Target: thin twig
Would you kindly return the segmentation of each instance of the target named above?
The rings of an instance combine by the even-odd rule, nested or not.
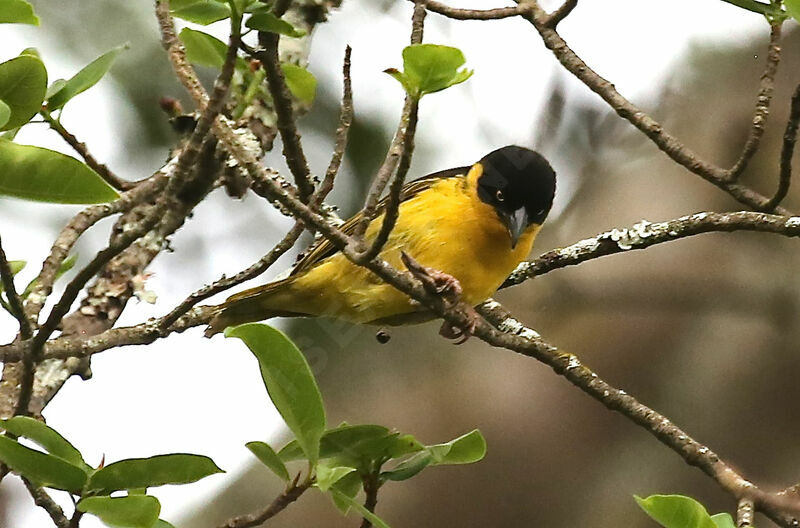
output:
[[[798,85],[791,99],[790,114],[785,130],[780,158],[779,179],[779,183],[775,194],[764,207],[765,212],[769,212],[781,203],[787,194],[790,186],[792,173],[792,159],[797,138],[798,130],[798,126],[800,123],[800,85]]]
[[[255,513],[241,516],[230,519],[218,528],[251,528],[262,524],[282,511],[301,496],[313,483],[313,480],[307,479],[298,485],[296,477],[293,482],[289,484],[286,490],[262,511]]]
[[[547,22],[548,26],[555,29],[559,23],[565,19],[577,6],[579,0],[565,0],[563,4],[557,9],[551,13]]]
[[[26,478],[21,477],[35,504],[46,511],[57,528],[71,528],[70,522],[64,514],[62,509],[49,495],[46,491],[36,486]]]
[[[414,3],[414,8],[412,14],[412,28],[410,38],[410,44],[413,45],[422,43],[424,32],[424,21],[427,14],[425,0],[412,0]]]
[[[275,113],[277,117],[277,127],[283,143],[283,155],[296,183],[301,201],[307,203],[314,191],[314,186],[311,180],[311,174],[296,125],[291,92],[288,88],[285,77],[281,68],[278,50],[280,35],[276,33],[259,33],[259,42],[265,49],[254,52],[254,57],[263,63],[269,91],[272,97]]]
[[[324,178],[320,186],[310,203],[313,210],[319,210],[325,199],[332,189],[343,159],[354,114],[352,92],[351,67],[351,47],[346,45],[343,67],[343,94],[338,126],[335,135],[334,151]]]
[[[441,15],[457,20],[496,20],[518,16],[528,12],[529,8],[526,4],[521,4],[516,6],[482,10],[474,9],[466,9],[450,7],[436,0],[426,0],[425,3],[427,9]]]
[[[379,253],[396,221],[402,187],[409,167],[414,145],[414,138],[418,117],[418,99],[407,94],[405,100],[400,121],[386,156],[374,179],[365,203],[361,220],[355,225],[354,238],[363,250],[359,262],[367,262]],[[369,247],[364,239],[368,226],[377,214],[380,197],[394,174],[395,178],[392,185],[384,219],[379,235]],[[411,45],[422,43],[426,11],[425,1],[415,0],[412,18]]]
[[[408,113],[404,113],[401,140],[401,151],[396,173],[389,190],[388,199],[382,224],[379,232],[368,248],[361,254],[360,261],[368,261],[378,255],[387,241],[395,225],[399,215],[399,208],[401,200],[401,194],[410,165],[414,147],[414,139],[418,118],[418,101],[410,97]]]
[[[67,336],[55,338],[46,343],[43,359],[54,359],[63,360],[71,358],[86,358],[100,352],[128,345],[148,345],[167,334],[159,329],[160,319],[155,319],[134,326],[111,328],[97,335],[83,336]],[[168,333],[181,333],[188,329],[207,324],[215,313],[215,308],[210,306],[200,306],[190,310],[169,327]],[[22,349],[17,343],[0,346],[0,358],[7,363],[20,362],[24,356]]]
[[[551,50],[565,69],[574,75],[612,107],[615,112],[642,132],[674,161],[720,188],[742,203],[756,210],[767,210],[766,206],[772,204],[770,199],[735,181],[757,150],[763,133],[773,89],[774,79],[780,55],[779,41],[781,21],[771,23],[770,42],[767,55],[767,65],[761,79],[761,85],[750,133],[739,158],[730,169],[725,169],[704,161],[700,157],[663,129],[662,125],[625,98],[615,89],[614,85],[591,69],[568,45],[556,30],[557,24],[573,10],[578,1],[568,0],[551,15],[544,11],[536,0],[526,0],[515,7],[481,11],[453,8],[432,0],[426,0],[426,6],[432,11],[454,19],[493,19],[511,16],[522,16],[532,23],[539,33],[546,47]],[[791,214],[787,209],[775,207],[775,211],[781,214]]]
[[[741,175],[758,149],[762,138],[769,113],[769,109],[774,89],[774,80],[780,60],[781,52],[780,42],[782,22],[772,22],[770,26],[770,35],[765,69],[761,77],[760,86],[751,126],[748,137],[744,145],[739,158],[728,171],[728,179],[734,181]]]
[[[62,125],[60,121],[54,118],[46,108],[41,108],[40,114],[53,130],[59,134],[81,157],[88,166],[92,169],[105,181],[117,190],[128,190],[134,187],[136,183],[122,179],[115,174],[104,164],[97,161],[89,151],[85,143],[81,142]]]
[[[663,126],[620,94],[611,82],[602,77],[593,70],[571,49],[558,32],[548,25],[549,15],[541,8],[536,0],[525,0],[531,11],[524,15],[535,28],[546,47],[551,50],[564,68],[580,80],[591,90],[597,94],[619,115],[628,121],[648,137],[661,150],[677,163],[723,190],[740,202],[754,209],[760,210],[768,203],[768,199],[744,185],[731,181],[729,170],[718,167],[703,160],[674,137],[664,130]],[[788,210],[776,207],[776,212],[783,214],[790,214]]]
[[[169,0],[156,0],[156,14],[162,39],[162,44],[167,53],[176,75],[199,107],[204,107],[208,101],[208,96],[192,67],[186,59],[185,50],[175,31],[173,20],[169,10]]]
[[[241,38],[241,14],[231,17],[231,30],[229,42],[221,72],[215,81],[212,93],[204,107],[201,115],[189,139],[184,146],[181,154],[178,159],[178,165],[173,178],[180,177],[187,175],[200,153],[202,145],[211,129],[213,123],[221,112],[228,92],[235,67],[236,58]],[[176,188],[181,189],[181,185]]]
[[[69,523],[69,528],[78,528],[81,520],[85,513],[77,509],[76,508],[73,514],[73,515],[70,519]]]
[[[378,475],[373,472],[363,477],[363,487],[365,494],[364,506],[367,511],[374,513],[377,505],[378,497],[378,493],[380,486]],[[360,526],[360,528],[369,528],[373,525],[370,520],[364,517]]]
[[[25,315],[22,302],[14,284],[14,278],[2,244],[2,240],[0,237],[0,275],[10,310],[12,316],[18,320],[20,336],[23,340],[29,339],[32,335],[32,327]]]
[[[172,325],[198,303],[232,287],[258,276],[265,271],[294,245],[304,230],[302,222],[297,222],[275,247],[258,261],[246,269],[229,278],[224,277],[192,294],[168,314],[159,320],[158,327],[165,333]]]

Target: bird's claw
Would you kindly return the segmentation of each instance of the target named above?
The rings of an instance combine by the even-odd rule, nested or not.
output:
[[[458,280],[454,277],[441,271],[423,266],[406,252],[401,252],[401,259],[410,273],[421,282],[424,289],[430,293],[438,295],[450,305],[456,305],[460,300],[463,290]]]
[[[478,324],[478,318],[480,317],[475,310],[470,307],[465,313],[467,316],[467,323],[464,327],[455,325],[447,321],[443,321],[439,334],[443,337],[453,340],[453,344],[458,345],[465,343],[469,338],[473,336]]]
[[[441,271],[423,266],[407,253],[402,252],[401,258],[407,269],[422,285],[427,292],[440,296],[448,305],[454,307],[459,305],[463,291],[459,281],[454,277]],[[454,325],[447,321],[443,322],[439,332],[441,336],[453,340],[456,345],[463,344],[473,335],[477,327],[479,316],[472,307],[462,306],[463,310],[467,317],[467,323],[463,326]]]

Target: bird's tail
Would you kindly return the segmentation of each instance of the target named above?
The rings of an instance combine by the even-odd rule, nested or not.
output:
[[[204,333],[205,337],[211,337],[216,334],[222,332],[228,327],[251,322],[260,321],[280,316],[297,316],[301,314],[271,308],[273,294],[279,291],[288,281],[280,281],[273,283],[249,289],[230,297],[222,304],[218,306],[216,313],[209,323]]]

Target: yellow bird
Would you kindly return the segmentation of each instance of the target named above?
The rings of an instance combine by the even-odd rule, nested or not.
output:
[[[506,146],[490,153],[471,166],[455,168],[431,174],[406,184],[402,190],[397,223],[379,256],[398,269],[405,269],[400,256],[404,251],[421,264],[452,276],[460,283],[463,301],[475,306],[491,296],[520,262],[529,255],[535,238],[552,205],[556,182],[555,173],[546,159],[536,152],[519,146]],[[412,324],[430,320],[433,316],[423,307],[364,268],[353,264],[326,239],[312,247],[298,263],[287,278],[241,292],[227,299],[209,325],[206,334],[210,336],[231,326],[278,316],[289,317],[325,316],[362,324],[393,325]],[[386,200],[379,204],[379,215],[371,221],[366,232],[368,242],[378,235],[383,221]],[[344,232],[351,234],[362,215],[358,213],[341,227]]]

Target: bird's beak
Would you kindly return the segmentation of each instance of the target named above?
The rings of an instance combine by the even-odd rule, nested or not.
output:
[[[525,207],[521,207],[512,213],[501,212],[500,215],[502,220],[508,231],[511,238],[511,245],[512,249],[515,248],[521,236],[528,227],[528,214]]]

